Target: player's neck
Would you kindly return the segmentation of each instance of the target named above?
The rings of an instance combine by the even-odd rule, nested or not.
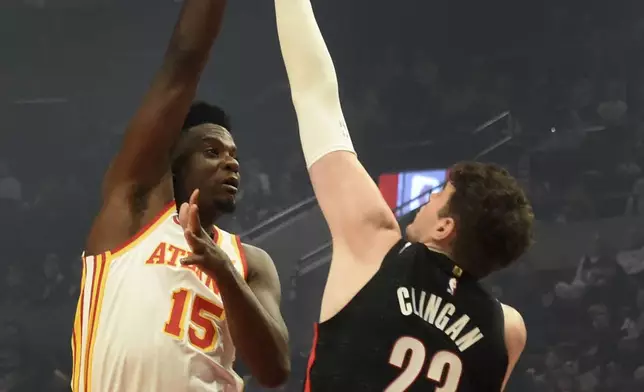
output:
[[[433,251],[440,253],[448,257],[455,264],[464,270],[469,271],[469,269],[467,265],[463,265],[463,264],[456,261],[452,255],[451,251],[445,247],[440,245],[433,242],[428,242],[430,243],[424,243],[425,247],[426,246]]]
[[[208,232],[212,231],[213,226],[215,226],[215,222],[222,215],[214,209],[211,211],[207,209],[203,209],[202,210],[200,206],[199,216],[200,214],[200,220],[204,229]]]
[[[452,260],[454,260],[453,259],[449,250],[445,249],[439,245],[436,244],[432,242],[427,242],[429,243],[424,243],[425,246],[435,252],[440,253],[446,256]]]
[[[220,218],[223,214],[214,206],[207,206],[199,205],[199,217],[203,228],[209,233],[212,231],[212,227],[216,225],[215,224],[216,220]],[[175,198],[175,203],[178,214],[181,205],[187,202],[187,198],[184,202],[183,198],[178,195]]]

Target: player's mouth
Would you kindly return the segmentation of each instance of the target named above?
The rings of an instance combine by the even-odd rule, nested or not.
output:
[[[222,181],[222,189],[227,192],[232,194],[236,194],[238,191],[239,183],[239,179],[236,177],[228,177]]]

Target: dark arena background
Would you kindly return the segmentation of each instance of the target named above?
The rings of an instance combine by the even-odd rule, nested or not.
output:
[[[473,158],[500,163],[520,179],[532,201],[538,221],[535,245],[526,257],[510,269],[489,278],[486,283],[494,294],[523,313],[529,341],[507,390],[525,392],[643,392],[644,383],[644,2],[636,0],[428,0],[313,0],[318,19],[335,61],[345,113],[358,153],[402,223],[407,222],[434,187],[444,180],[446,167],[459,160]],[[70,335],[80,282],[80,255],[88,228],[99,205],[100,180],[123,135],[124,128],[158,67],[181,0],[3,0],[0,5],[0,238],[0,392],[68,392],[71,368]],[[300,392],[329,262],[329,235],[308,181],[275,29],[272,0],[229,0],[224,29],[199,87],[198,98],[216,102],[231,111],[243,178],[238,211],[220,225],[268,251],[277,264],[283,291],[282,307],[290,332],[293,374],[281,391]],[[238,371],[246,378],[248,392],[262,391],[240,362]]]

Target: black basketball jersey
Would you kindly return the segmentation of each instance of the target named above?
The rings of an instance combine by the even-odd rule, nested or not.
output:
[[[378,272],[340,312],[329,320],[315,326],[315,335],[305,385],[305,392],[400,392],[404,391],[443,392],[499,392],[508,366],[507,352],[504,340],[504,319],[501,304],[487,293],[476,280],[453,263],[449,258],[418,243],[407,243],[400,241],[388,252]]]

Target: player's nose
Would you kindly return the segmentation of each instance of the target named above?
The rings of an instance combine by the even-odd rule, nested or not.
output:
[[[232,172],[236,173],[239,172],[239,162],[234,158],[229,156],[226,160],[225,163],[225,169]]]

